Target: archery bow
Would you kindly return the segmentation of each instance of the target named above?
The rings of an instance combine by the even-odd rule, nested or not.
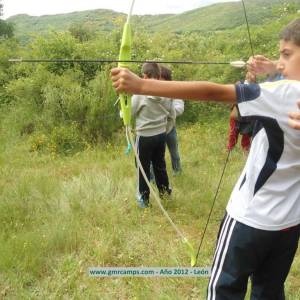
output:
[[[140,170],[153,196],[162,212],[187,248],[188,251],[191,258],[191,266],[195,266],[196,262],[196,258],[194,249],[192,245],[172,220],[167,212],[162,205],[159,197],[153,188],[149,181],[141,164],[133,139],[131,131],[131,95],[125,94],[119,94],[122,114],[121,113],[126,130],[126,134],[128,145],[132,145],[137,163]],[[119,57],[119,60],[127,60],[127,61],[131,59],[131,29],[130,20],[135,0],[132,0],[129,13],[126,22],[124,26],[122,39]],[[119,63],[118,66],[121,67],[128,67],[127,64]]]

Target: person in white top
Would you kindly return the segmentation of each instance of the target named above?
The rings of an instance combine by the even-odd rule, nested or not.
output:
[[[285,27],[280,34],[279,58],[277,69],[287,79],[271,83],[227,85],[197,81],[188,82],[152,80],[143,80],[125,68],[115,68],[111,70],[111,79],[117,92],[123,92],[193,100],[217,101],[227,103],[237,103],[241,118],[258,120],[261,125],[254,134],[251,147],[245,167],[231,195],[227,208],[227,212],[221,226],[213,263],[211,277],[209,282],[207,299],[228,299],[232,300],[244,299],[247,289],[247,284],[250,277],[252,282],[251,299],[278,300],[284,299],[284,285],[297,249],[300,232],[300,131],[291,128],[288,123],[289,117],[289,112],[298,111],[297,103],[300,98],[300,19],[296,19]]]
[[[175,111],[175,115],[170,115],[168,119],[167,130],[166,143],[170,154],[173,173],[173,175],[177,175],[181,173],[182,169],[178,145],[178,140],[176,128],[176,118],[184,113],[184,101],[180,99],[171,99]],[[160,66],[161,74],[159,79],[163,80],[172,81],[172,73],[170,69],[164,66]]]

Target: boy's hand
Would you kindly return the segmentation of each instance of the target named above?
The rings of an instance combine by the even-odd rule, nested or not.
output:
[[[245,80],[246,79],[248,83],[255,83],[256,81],[256,75],[253,73],[248,71],[246,74]]]
[[[248,71],[254,74],[260,75],[264,75],[268,74],[271,75],[277,73],[276,62],[273,61],[269,59],[262,55],[257,55],[253,57],[252,57],[248,60],[247,65]]]
[[[288,122],[289,126],[295,129],[296,129],[300,130],[300,111],[296,112],[290,112],[289,114],[289,118]],[[298,104],[299,110],[300,108],[300,102],[299,100]]]
[[[130,94],[139,94],[141,90],[142,83],[142,79],[132,72],[125,68],[113,68],[111,71],[111,79],[113,83],[113,86],[118,93],[124,92]]]

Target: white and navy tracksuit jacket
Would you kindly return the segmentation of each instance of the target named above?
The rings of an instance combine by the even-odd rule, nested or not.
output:
[[[243,171],[232,192],[227,208],[227,214],[221,227],[212,270],[212,274],[208,289],[208,299],[243,299],[245,280],[238,281],[244,276],[247,281],[249,276],[253,276],[253,299],[284,299],[277,296],[283,292],[283,284],[296,251],[299,234],[300,214],[300,131],[288,127],[288,112],[298,110],[297,102],[300,98],[300,81],[281,80],[276,82],[260,84],[244,84],[236,85],[238,107],[241,117],[250,120],[256,120],[257,124],[248,158]],[[257,252],[253,248],[257,245],[271,251],[275,247],[286,247],[279,251],[283,253],[290,248],[290,253],[286,255],[286,263],[282,262],[281,266],[276,266],[283,271],[274,282],[273,287],[268,289],[265,281],[272,281],[277,271],[272,272],[272,263],[264,269],[264,274],[271,273],[263,281],[257,264],[263,264],[268,258],[281,261],[278,256]],[[278,237],[289,228],[298,228],[285,236],[288,241],[280,242],[283,237]],[[253,256],[249,254],[252,250]]]

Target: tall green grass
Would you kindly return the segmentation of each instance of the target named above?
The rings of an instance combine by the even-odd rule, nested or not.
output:
[[[0,141],[0,287],[0,298],[9,299],[190,299],[205,299],[208,278],[90,278],[86,272],[89,267],[127,266],[164,267],[189,266],[189,258],[184,246],[153,200],[152,208],[144,210],[138,208],[135,201],[136,180],[133,156],[124,155],[125,141],[122,135],[114,144],[104,144],[69,157],[52,156],[44,153],[30,152],[30,143],[23,137],[12,140],[9,131],[5,132],[2,127]],[[174,222],[182,229],[196,249],[202,236],[204,227],[220,177],[227,153],[225,149],[227,134],[227,123],[223,120],[178,128],[183,169],[183,175],[176,177],[170,177],[174,193],[171,200],[166,200],[164,204]],[[232,153],[198,261],[198,266],[210,266],[218,228],[231,190],[245,162],[245,157],[238,147]],[[298,254],[286,284],[288,299],[299,299],[300,295],[299,271],[300,263]],[[168,167],[170,162],[167,155]]]

